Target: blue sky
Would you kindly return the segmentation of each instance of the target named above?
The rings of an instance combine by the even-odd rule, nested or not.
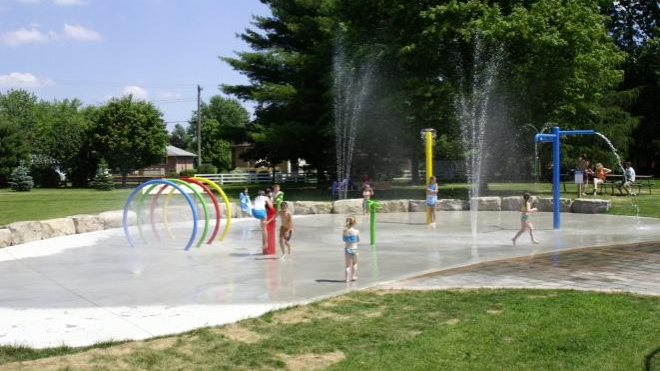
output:
[[[171,130],[175,122],[188,120],[196,108],[197,84],[203,88],[202,99],[207,102],[211,96],[220,94],[219,84],[244,84],[248,80],[221,60],[219,56],[235,56],[235,51],[246,51],[250,48],[235,35],[251,26],[252,14],[269,15],[269,8],[257,0],[0,0],[0,93],[13,89],[22,89],[32,92],[40,99],[50,101],[77,98],[87,105],[100,105],[112,97],[119,97],[131,93],[137,98],[152,102],[164,113],[163,117]]]

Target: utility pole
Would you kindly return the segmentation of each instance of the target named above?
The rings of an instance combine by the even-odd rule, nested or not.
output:
[[[197,160],[198,170],[202,164],[201,143],[201,95],[202,87],[199,85],[197,85],[197,153],[198,157]]]

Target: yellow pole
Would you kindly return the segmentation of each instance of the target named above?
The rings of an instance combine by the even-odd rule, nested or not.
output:
[[[433,156],[432,152],[433,138],[433,134],[431,130],[427,130],[425,133],[426,153],[426,183],[428,188],[430,178],[433,174],[433,164],[432,160]],[[431,211],[429,207],[427,207],[427,224],[431,222]]]

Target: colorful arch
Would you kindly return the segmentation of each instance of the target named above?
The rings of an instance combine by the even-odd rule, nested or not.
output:
[[[124,232],[131,247],[136,247],[130,233],[128,226],[128,213],[130,204],[133,199],[142,188],[151,187],[148,189],[153,189],[153,187],[159,184],[169,186],[179,191],[183,195],[191,209],[193,216],[193,230],[184,250],[188,250],[192,245],[196,237],[197,231],[197,222],[198,216],[196,207],[190,196],[177,184],[168,180],[162,179],[155,179],[146,182],[138,186],[129,196],[124,206],[123,221]],[[138,222],[138,230],[140,228]],[[139,219],[139,212],[138,214],[138,221]]]

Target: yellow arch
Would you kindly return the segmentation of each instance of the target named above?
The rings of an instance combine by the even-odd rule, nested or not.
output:
[[[222,234],[218,240],[222,242],[226,236],[229,230],[231,222],[231,205],[228,198],[225,193],[216,183],[209,179],[201,177],[191,177],[191,179],[199,181],[208,185],[219,193],[223,199],[225,203],[227,212],[227,222],[224,229]]]

